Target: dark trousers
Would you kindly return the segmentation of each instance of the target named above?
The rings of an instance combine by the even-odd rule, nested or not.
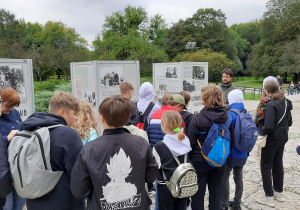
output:
[[[0,197],[0,210],[2,210],[4,205],[5,205],[6,199],[7,198]]]
[[[281,140],[277,140],[267,139],[266,147],[262,148],[261,157],[261,171],[264,191],[266,196],[273,196],[274,192],[273,191],[273,187],[276,192],[282,192],[283,190],[284,171],[283,166],[283,156],[284,148],[286,141]],[[273,181],[273,185],[272,186],[272,181]],[[273,176],[273,180],[272,179]]]
[[[236,207],[240,206],[242,196],[243,192],[243,166],[235,166],[227,165],[227,169],[223,185],[222,205],[222,207],[228,207],[230,187],[229,186],[229,179],[231,171],[233,170],[233,175],[235,186],[235,196],[233,200],[233,206]]]
[[[209,209],[214,210],[222,209],[221,208],[221,201],[222,197],[223,183],[227,167],[227,163],[226,161],[222,167],[213,167],[209,165],[206,161],[192,161],[194,167],[197,173],[198,182],[199,188],[197,193],[192,197],[192,201],[191,205],[193,210],[204,210],[204,199],[206,188],[206,184],[208,185],[209,195]]]
[[[159,209],[162,210],[186,210],[187,206],[187,198],[177,199],[179,198],[174,198],[169,191],[166,185],[158,184],[157,187],[158,199]]]

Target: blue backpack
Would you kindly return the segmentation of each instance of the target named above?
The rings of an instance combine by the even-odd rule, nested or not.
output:
[[[232,109],[228,112],[233,112],[237,114],[237,116],[235,126],[235,147],[239,150],[243,152],[251,152],[254,146],[258,136],[259,132],[259,131],[254,122],[249,112],[245,109],[240,110],[236,109]]]
[[[228,118],[225,124],[221,124],[213,122],[213,124],[210,129],[208,134],[202,147],[198,139],[197,141],[201,149],[201,153],[208,163],[210,165],[214,167],[220,167],[225,163],[227,158],[230,151],[231,134],[230,133],[229,128],[232,121],[231,117],[229,115]]]

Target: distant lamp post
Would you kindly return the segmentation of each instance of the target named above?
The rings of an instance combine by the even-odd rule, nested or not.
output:
[[[187,42],[185,48],[185,49],[190,50],[196,49],[195,48],[197,42]]]

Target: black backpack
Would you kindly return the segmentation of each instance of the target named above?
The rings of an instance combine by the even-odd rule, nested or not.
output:
[[[144,113],[143,115],[140,111],[138,117],[138,121],[136,127],[141,128],[139,129],[145,130],[147,129],[148,123],[147,118],[155,104],[152,102],[150,102],[147,108]]]

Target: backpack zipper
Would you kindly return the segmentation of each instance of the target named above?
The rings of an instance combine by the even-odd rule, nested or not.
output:
[[[21,186],[23,189],[23,184],[21,171],[20,166],[19,159],[20,161],[20,154],[22,150],[23,146],[21,146],[17,154],[17,166],[20,182]]]
[[[39,134],[40,133],[35,132],[34,134],[34,136],[35,134],[38,139],[41,152],[42,158],[44,164],[45,170],[49,170],[47,169],[46,158],[45,157],[43,143],[41,137]]]
[[[223,157],[221,161],[221,163],[222,163],[225,157],[225,142],[223,140]]]

